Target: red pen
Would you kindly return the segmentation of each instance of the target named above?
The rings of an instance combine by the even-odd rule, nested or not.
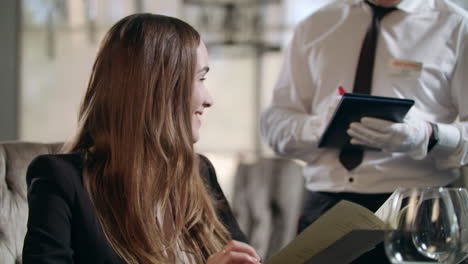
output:
[[[344,88],[340,85],[338,89],[339,94],[342,95],[346,92],[345,91]]]

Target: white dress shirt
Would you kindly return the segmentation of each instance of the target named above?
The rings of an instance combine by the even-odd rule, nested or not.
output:
[[[318,141],[327,124],[338,99],[338,90],[340,86],[347,92],[352,92],[356,68],[363,39],[371,22],[372,12],[369,6],[361,0],[342,0],[324,7],[311,15],[298,25],[292,41],[285,54],[284,64],[275,88],[271,106],[263,113],[261,123],[262,136],[278,154],[302,160],[307,164],[303,171],[308,189],[315,191],[372,193],[393,192],[398,186],[430,186],[445,185],[453,181],[459,174],[459,167],[468,163],[468,13],[446,0],[404,0],[397,6],[397,10],[382,18],[376,54],[371,95],[414,99],[415,104],[407,115],[439,124],[440,142],[423,160],[414,160],[402,153],[389,153],[366,150],[362,164],[352,171],[347,171],[338,160],[339,149],[318,148]]]

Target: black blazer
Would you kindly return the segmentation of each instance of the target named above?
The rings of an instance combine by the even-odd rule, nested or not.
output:
[[[107,264],[123,262],[107,241],[96,218],[89,197],[84,188],[82,180],[82,156],[78,153],[71,154],[49,155],[40,156],[33,160],[28,169],[27,174],[29,213],[28,228],[24,243],[23,254],[23,264],[82,263]],[[246,238],[240,229],[233,215],[225,197],[218,183],[215,171],[209,160],[205,157],[200,155],[200,165],[201,173],[211,193],[219,203],[217,213],[220,219],[226,226],[232,235],[233,239],[246,242]]]

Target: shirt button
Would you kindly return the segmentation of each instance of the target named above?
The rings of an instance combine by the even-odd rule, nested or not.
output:
[[[355,182],[354,181],[354,178],[351,177],[347,180],[351,183]]]

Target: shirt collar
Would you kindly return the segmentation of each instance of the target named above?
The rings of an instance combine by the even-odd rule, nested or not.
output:
[[[397,8],[408,13],[415,13],[423,11],[427,11],[434,10],[435,8],[435,0],[402,0],[397,6]],[[364,0],[345,0],[348,4],[352,5],[356,5],[363,4]]]

